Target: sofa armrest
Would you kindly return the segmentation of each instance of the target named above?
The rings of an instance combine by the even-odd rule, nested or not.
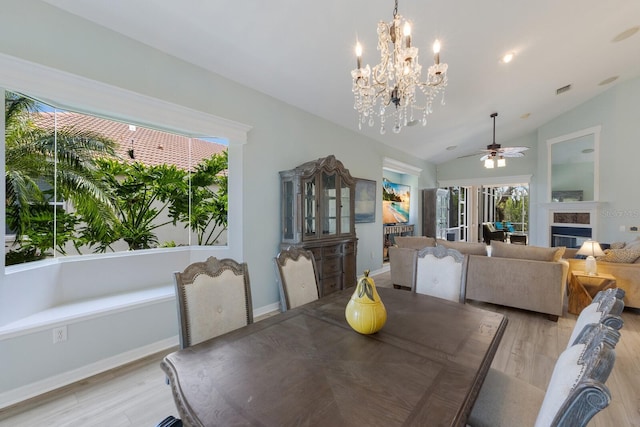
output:
[[[417,250],[408,248],[390,247],[389,250],[389,258],[391,283],[398,286],[411,287],[414,282],[416,263]]]

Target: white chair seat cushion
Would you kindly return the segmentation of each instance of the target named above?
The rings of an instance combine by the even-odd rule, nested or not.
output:
[[[554,418],[571,391],[583,376],[585,365],[578,362],[586,348],[586,344],[577,344],[565,350],[559,357],[557,361],[549,383],[545,397],[540,409],[535,425],[535,427],[546,427],[550,426]]]
[[[498,370],[490,368],[468,420],[468,425],[472,427],[502,427],[533,426],[545,396],[545,391],[515,377],[510,376]]]
[[[297,261],[287,260],[286,264],[282,267],[282,274],[286,277],[287,291],[290,308],[298,307],[318,299],[318,292],[315,279],[315,274],[312,261],[301,256]]]
[[[599,303],[591,303],[580,312],[568,343],[567,348],[572,346],[575,340],[586,325],[593,323],[598,323],[602,320],[603,312],[598,311]]]
[[[187,319],[190,336],[190,346],[246,325],[247,317],[244,290],[244,278],[226,269],[220,276],[214,278],[204,274],[197,275],[192,284],[185,287],[185,296],[188,309]]]
[[[417,257],[416,290],[417,293],[425,294],[452,301],[459,302],[461,290],[461,284],[462,264],[458,262],[452,257],[448,256],[441,259],[436,258],[434,255],[428,254],[423,257]]]

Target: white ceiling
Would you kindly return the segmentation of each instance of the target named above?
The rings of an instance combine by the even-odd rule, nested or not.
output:
[[[476,152],[492,142],[492,112],[500,113],[496,121],[496,143],[503,143],[532,131],[553,118],[616,84],[640,75],[640,33],[620,42],[611,41],[619,34],[640,24],[640,0],[483,0],[433,1],[399,0],[399,13],[413,22],[412,41],[420,49],[422,65],[429,66],[432,43],[437,37],[442,43],[441,61],[449,64],[449,80],[444,107],[437,102],[426,126],[407,127],[399,135],[389,131],[380,136],[378,125],[361,131],[372,138],[426,160],[439,163]],[[200,66],[357,132],[357,114],[353,109],[350,72],[355,66],[354,46],[357,37],[364,47],[363,64],[376,65],[378,58],[376,32],[377,21],[391,21],[394,4],[392,0],[327,0],[321,1],[287,0],[182,0],[178,1],[138,0],[45,0],[46,2],[189,62]],[[510,50],[517,54],[511,64],[503,64],[499,58]],[[597,84],[611,76],[620,76],[614,83],[602,86]],[[556,89],[570,84],[572,90],[556,96]]]

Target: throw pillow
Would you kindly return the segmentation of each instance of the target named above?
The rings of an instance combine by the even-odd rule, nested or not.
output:
[[[609,249],[604,251],[605,255],[601,257],[597,257],[598,261],[616,263],[634,263],[640,256],[640,249],[630,249],[625,248],[621,249]]]
[[[610,249],[620,249],[624,248],[626,243],[624,242],[614,242],[610,244]]]
[[[640,237],[632,241],[625,244],[624,249],[640,250]]]
[[[441,239],[437,239],[437,245],[443,246],[449,249],[454,249],[465,255],[478,255],[487,256],[487,245],[483,243],[475,242],[459,242],[449,241]]]
[[[399,248],[408,248],[412,249],[419,250],[425,247],[432,247],[436,246],[435,238],[423,236],[395,236],[395,242]]]
[[[532,246],[516,245],[498,241],[491,241],[491,256],[494,257],[520,259],[542,261],[559,261],[562,257],[566,248],[564,247],[553,247],[549,248]]]

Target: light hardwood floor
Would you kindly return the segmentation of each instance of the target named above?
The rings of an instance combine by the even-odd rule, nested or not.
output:
[[[159,362],[165,353],[160,353],[32,400],[0,411],[0,426],[83,426],[123,426],[152,427],[168,415],[177,416],[170,389],[159,366]],[[493,367],[544,389],[551,375],[556,359],[567,343],[575,323],[576,315],[567,314],[556,323],[548,320],[544,315],[487,304],[470,302],[475,306],[505,314],[510,321],[493,362]],[[626,309],[623,314],[624,324],[621,339],[616,348],[617,357],[613,371],[607,383],[612,395],[611,405],[591,420],[590,427],[640,427],[640,310]],[[377,286],[390,286],[388,272],[373,277]]]

